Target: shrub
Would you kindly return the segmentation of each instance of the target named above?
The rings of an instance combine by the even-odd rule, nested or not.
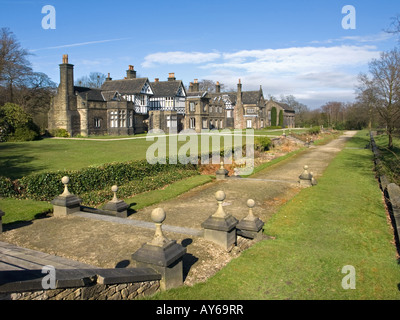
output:
[[[320,132],[320,127],[318,126],[314,126],[308,130],[308,133],[311,134],[319,134]]]
[[[19,127],[15,130],[14,134],[11,135],[8,140],[17,142],[30,141],[37,140],[39,137],[39,133],[36,131],[29,129],[31,128],[25,127]]]
[[[11,179],[6,177],[0,176],[0,196],[3,197],[11,197],[16,195],[15,188],[14,190],[14,185]]]
[[[50,134],[55,137],[62,137],[66,138],[69,137],[69,134],[67,130],[62,128],[56,128],[58,129],[54,129],[50,131]]]
[[[269,150],[270,147],[272,143],[271,139],[267,137],[256,137],[254,141],[254,145],[255,149],[261,151],[265,151]]]
[[[5,140],[20,141],[31,141],[37,139],[40,135],[40,128],[33,122],[32,117],[23,110],[19,105],[11,103],[6,103],[5,105],[0,107],[0,133],[1,137],[0,140],[5,141]]]
[[[283,112],[281,109],[279,112],[279,126],[281,126],[282,128],[283,124]]]
[[[275,126],[278,124],[276,123],[277,117],[277,109],[274,107],[272,107],[271,112],[271,126]]]

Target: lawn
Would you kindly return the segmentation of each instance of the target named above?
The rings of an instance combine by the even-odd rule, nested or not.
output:
[[[90,166],[95,166],[112,162],[121,162],[145,159],[148,148],[158,141],[156,137],[153,141],[146,141],[146,137],[140,134],[140,138],[136,136],[132,139],[115,140],[115,137],[107,136],[102,137],[100,141],[96,141],[86,140],[82,138],[78,139],[45,139],[37,141],[27,142],[14,142],[0,143],[0,176],[5,176],[15,180],[34,172],[39,172],[63,170],[75,170]],[[178,140],[177,145],[178,150],[187,142]],[[224,142],[224,136],[221,136],[220,145],[223,146]],[[212,138],[210,136],[209,149],[212,150]],[[271,134],[270,130],[265,132],[256,134]],[[167,139],[167,152],[168,154],[169,139]],[[245,143],[245,136],[243,133],[243,143]],[[199,153],[204,151],[199,148]]]
[[[364,148],[368,141],[367,131],[361,131],[352,139],[330,164],[315,187],[304,189],[278,211],[264,227],[264,232],[273,238],[258,243],[242,253],[240,257],[231,261],[228,265],[207,281],[191,287],[182,287],[157,294],[151,299],[176,299],[183,300],[200,299],[213,300],[224,299],[233,300],[238,299],[283,300],[287,299],[334,300],[359,300],[400,299],[399,285],[400,272],[394,240],[393,232],[385,210],[382,194],[374,176],[371,150]],[[341,285],[347,283],[348,271],[341,272],[347,265],[355,271],[354,283],[355,289],[346,289]]]

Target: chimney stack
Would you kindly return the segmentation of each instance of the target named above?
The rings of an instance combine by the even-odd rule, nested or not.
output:
[[[220,93],[220,91],[221,87],[219,82],[217,80],[216,85],[216,93]]]
[[[159,82],[159,78],[155,78],[155,82],[158,83]]]
[[[129,65],[129,67],[127,71],[127,77],[125,78],[130,79],[135,79],[136,77],[136,70],[135,72],[134,67],[133,65]]]
[[[169,73],[168,81],[172,81],[176,80],[175,75],[174,73]]]
[[[193,82],[190,82],[189,87],[189,92],[193,92]]]
[[[62,62],[63,60],[63,64],[68,64],[68,54],[64,54],[63,57],[63,58]]]
[[[193,87],[193,91],[196,92],[200,91],[199,90],[199,86],[198,79],[194,79]]]
[[[108,75],[106,79],[104,80],[108,81],[111,81],[113,79],[110,77],[110,73],[108,73]]]

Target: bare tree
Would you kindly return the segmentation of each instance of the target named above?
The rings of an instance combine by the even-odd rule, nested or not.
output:
[[[80,78],[79,78],[75,81],[75,85],[84,87],[95,88],[100,88],[104,82],[106,78],[106,75],[101,73],[102,72],[90,72],[89,76],[84,76]]]
[[[28,58],[29,54],[28,51],[22,48],[12,32],[7,28],[0,28],[0,85],[7,87],[9,96],[7,101],[14,102],[14,88],[23,85],[27,78],[31,75],[32,71]]]
[[[389,139],[388,148],[393,148],[393,137],[392,137],[396,124],[400,119],[400,51],[396,48],[387,52],[382,52],[380,58],[372,60],[369,64],[370,79],[367,75],[360,75],[360,87],[361,91],[359,96],[373,108],[375,109],[386,125],[386,129]]]
[[[212,80],[205,79],[201,79],[203,80],[199,81],[199,90],[202,91],[215,92],[216,86],[216,82]],[[221,83],[220,84],[219,83],[220,87],[221,92],[227,91],[225,89],[225,85]]]

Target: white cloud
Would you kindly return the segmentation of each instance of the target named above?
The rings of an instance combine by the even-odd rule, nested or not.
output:
[[[218,59],[220,56],[220,54],[216,52],[205,53],[199,52],[191,52],[176,51],[172,52],[161,52],[150,54],[146,56],[144,62],[142,63],[142,67],[153,67],[159,64],[199,64],[209,62]]]
[[[150,67],[163,64],[191,64],[197,66],[197,72],[202,74],[193,75],[193,69],[190,76],[219,81],[229,88],[235,88],[239,77],[245,90],[257,90],[261,84],[265,95],[271,94],[278,97],[282,94],[291,94],[308,102],[312,103],[311,107],[317,107],[322,99],[333,100],[354,99],[354,87],[357,81],[357,74],[373,59],[379,57],[379,51],[376,46],[365,45],[312,46],[283,48],[277,49],[244,50],[233,52],[163,52],[147,55],[142,66]]]

